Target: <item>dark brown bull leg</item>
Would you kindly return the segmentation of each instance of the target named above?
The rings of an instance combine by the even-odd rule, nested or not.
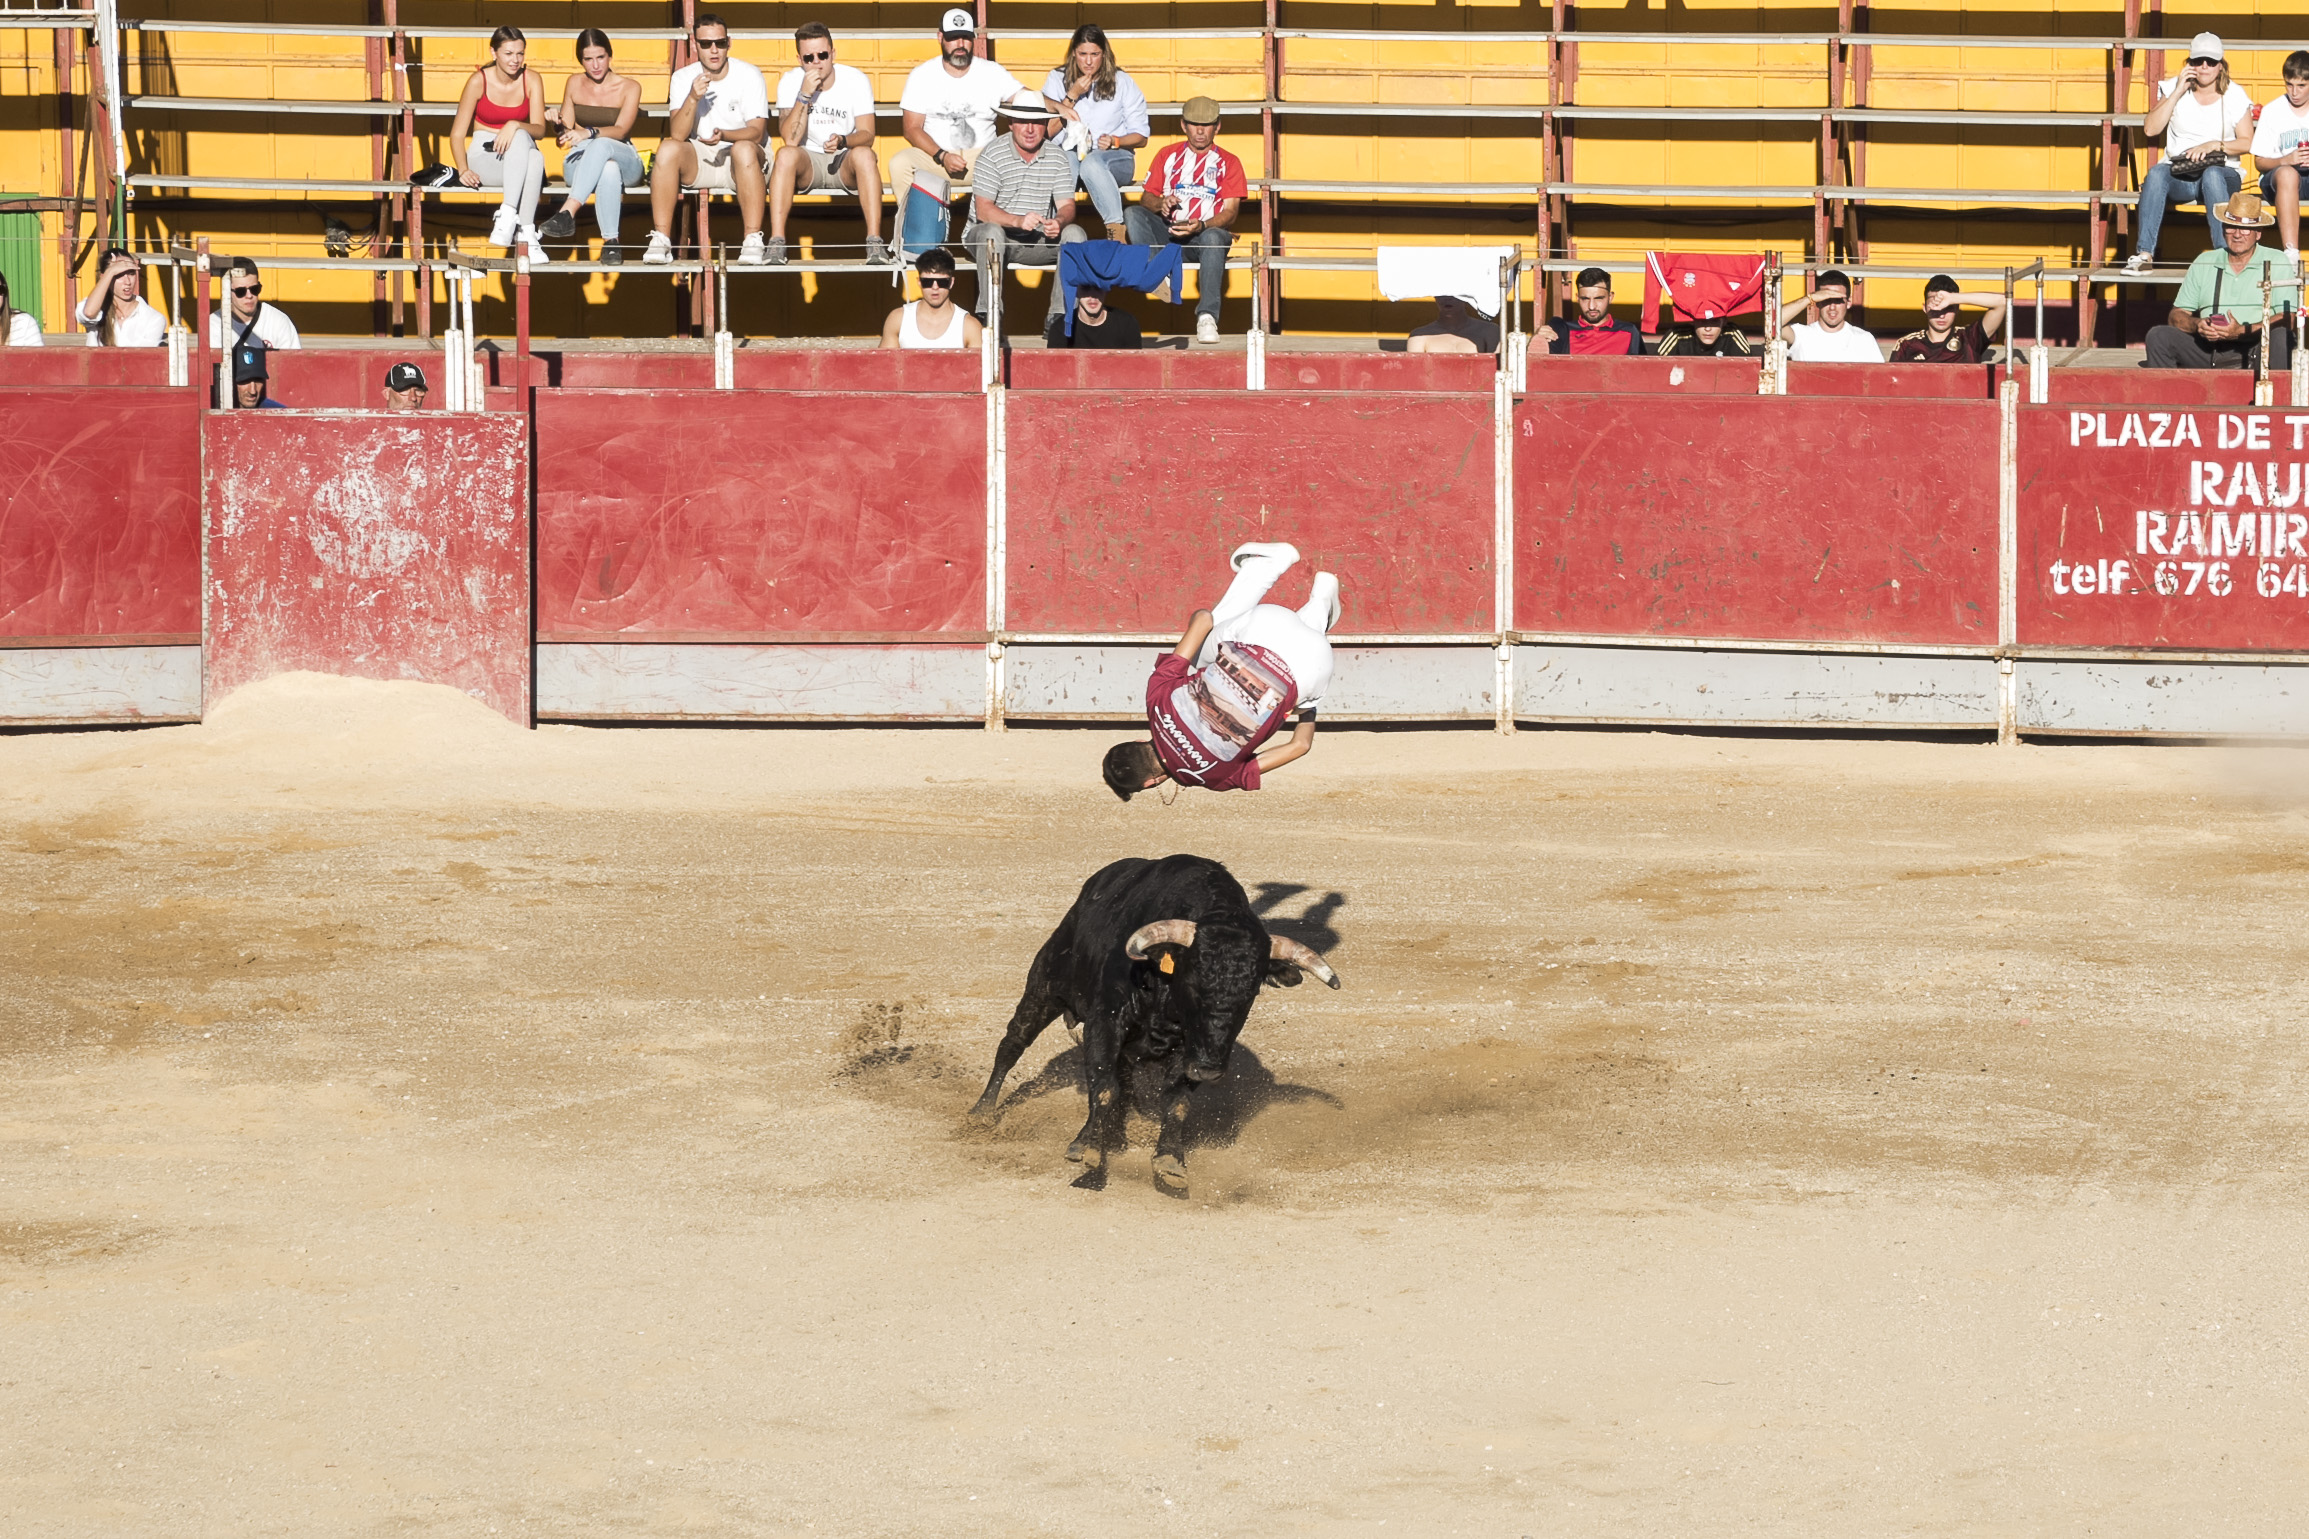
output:
[[[998,1048],[986,1089],[968,1114],[975,1119],[990,1120],[998,1116],[1000,1092],[1007,1077],[1027,1049],[1064,1008],[1064,1001],[1055,981],[1066,949],[1061,943],[1067,932],[1064,927],[1043,946],[1031,968],[1027,985]]]
[[[1153,1176],[1157,1189],[1171,1196],[1182,1198],[1188,1196],[1188,1181],[1185,1163],[1186,1145],[1185,1126],[1191,1107],[1192,1082],[1182,1070],[1176,1072],[1163,1094],[1162,1120],[1153,1167]]]
[[[1122,1077],[1120,1071],[1121,1027],[1111,1019],[1095,1019],[1085,1024],[1083,1043],[1087,1068],[1088,1113],[1083,1128],[1067,1151],[1069,1159],[1080,1159],[1085,1169],[1073,1185],[1088,1190],[1102,1190],[1106,1181],[1108,1152],[1120,1143],[1124,1114]]]

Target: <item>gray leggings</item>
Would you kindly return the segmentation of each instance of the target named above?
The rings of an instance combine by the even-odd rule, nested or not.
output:
[[[623,189],[640,184],[644,177],[640,158],[629,143],[607,138],[594,138],[583,141],[569,153],[564,162],[564,177],[571,197],[581,203],[589,194],[594,199],[599,227],[604,240],[615,241],[619,238]]]
[[[476,134],[468,146],[468,163],[485,187],[502,187],[501,210],[513,213],[518,230],[533,228],[544,175],[543,154],[525,129],[517,129],[506,153],[501,157],[485,146],[494,139],[494,133]]]

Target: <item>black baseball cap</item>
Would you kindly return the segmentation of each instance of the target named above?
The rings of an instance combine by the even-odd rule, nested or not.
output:
[[[404,361],[391,365],[385,377],[385,388],[391,391],[405,391],[413,389],[430,389],[423,371],[414,363]]]
[[[241,345],[234,350],[233,363],[233,380],[236,385],[254,382],[264,382],[269,379],[265,358],[266,348],[259,345]]]

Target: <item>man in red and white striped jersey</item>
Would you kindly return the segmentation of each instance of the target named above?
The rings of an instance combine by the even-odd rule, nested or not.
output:
[[[1132,243],[1156,247],[1174,243],[1193,248],[1198,265],[1196,341],[1211,344],[1219,340],[1218,320],[1225,287],[1225,265],[1232,241],[1231,228],[1249,188],[1241,160],[1215,145],[1220,115],[1218,103],[1205,95],[1185,102],[1180,112],[1186,142],[1168,146],[1156,156],[1143,182],[1141,202],[1127,209],[1125,221]]]

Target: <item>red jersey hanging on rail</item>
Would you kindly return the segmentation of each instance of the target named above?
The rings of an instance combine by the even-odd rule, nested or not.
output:
[[[1654,319],[1664,292],[1671,304],[1675,321],[1687,323],[1761,311],[1766,258],[1759,256],[1704,253],[1651,252],[1646,258],[1643,321],[1648,326]]]

